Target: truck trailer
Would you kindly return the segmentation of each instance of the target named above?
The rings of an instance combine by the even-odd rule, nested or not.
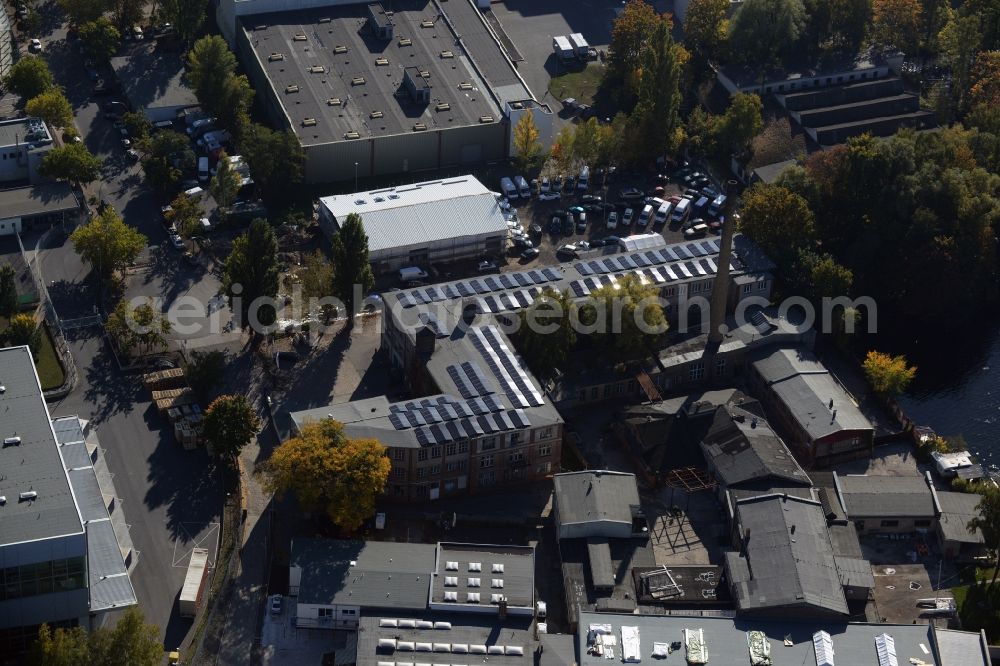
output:
[[[574,58],[575,54],[573,47],[569,40],[566,36],[555,36],[552,40],[553,52],[562,60],[569,60]]]
[[[192,553],[179,600],[179,614],[183,617],[194,617],[200,608],[204,596],[208,572],[208,562],[209,550],[201,548],[193,548]]]

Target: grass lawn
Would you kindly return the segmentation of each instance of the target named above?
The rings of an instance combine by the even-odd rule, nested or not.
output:
[[[561,100],[572,97],[582,104],[592,104],[605,72],[605,66],[599,63],[590,63],[581,71],[572,71],[556,76],[550,80],[549,91],[556,99]]]
[[[40,331],[38,350],[35,356],[36,368],[43,391],[60,387],[65,380],[65,373],[57,354],[47,325],[43,324]]]

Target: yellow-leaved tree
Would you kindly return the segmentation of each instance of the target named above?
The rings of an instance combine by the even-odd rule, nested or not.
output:
[[[353,531],[374,514],[376,498],[383,492],[391,467],[385,447],[375,439],[352,439],[345,434],[343,424],[330,418],[305,425],[297,436],[289,439],[279,446],[262,468],[264,484],[268,491],[280,495],[290,491],[294,492],[302,508],[309,511],[323,511],[335,523],[346,530]]]
[[[908,365],[904,355],[891,356],[885,353],[872,350],[868,352],[863,364],[863,368],[867,379],[873,390],[882,397],[893,397],[905,392],[915,375],[917,367]]]

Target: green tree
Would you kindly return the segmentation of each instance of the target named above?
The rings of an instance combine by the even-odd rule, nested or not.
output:
[[[232,77],[236,69],[237,60],[222,37],[217,35],[208,35],[197,40],[193,45],[187,56],[188,72],[188,81],[202,105],[210,112],[214,114],[221,108],[221,93],[228,79]]]
[[[204,0],[160,0],[160,12],[163,19],[172,24],[178,37],[185,45],[190,43],[198,33],[204,21],[207,4]]]
[[[521,322],[517,336],[521,352],[531,368],[537,373],[548,373],[564,364],[570,351],[576,343],[576,338],[571,311],[575,310],[575,305],[568,295],[546,287],[531,305],[520,313]]]
[[[60,180],[66,180],[78,184],[86,184],[97,180],[100,174],[101,162],[81,143],[73,143],[52,149],[44,156],[38,170],[39,174],[49,178]]]
[[[225,353],[221,351],[194,351],[185,366],[185,378],[201,404],[207,403],[211,393],[224,377],[227,362]]]
[[[611,38],[608,77],[614,86],[629,94],[634,90],[637,72],[642,64],[642,58],[648,42],[658,24],[664,21],[655,11],[650,4],[642,0],[628,0],[613,24]]]
[[[9,319],[18,311],[18,296],[16,286],[16,273],[12,266],[8,263],[4,263],[0,268],[0,315]]]
[[[54,78],[45,60],[39,56],[27,55],[20,58],[11,68],[4,82],[6,88],[16,93],[26,100],[36,97],[54,86]]]
[[[127,225],[111,206],[105,208],[87,223],[76,228],[69,238],[78,254],[87,261],[99,276],[106,279],[112,277],[116,271],[121,271],[136,259],[146,244],[146,237],[133,228]]]
[[[809,248],[814,241],[815,235],[813,215],[805,199],[782,186],[763,184],[755,184],[744,193],[739,229],[757,244],[781,266],[789,266],[800,248]]]
[[[648,159],[664,156],[675,151],[678,146],[676,132],[678,125],[678,110],[681,102],[680,83],[682,65],[688,58],[687,52],[673,41],[668,22],[660,20],[648,42],[639,83],[639,99],[633,117],[639,131],[638,143],[641,147],[641,156]]]
[[[910,54],[915,53],[917,48],[922,22],[921,13],[923,8],[918,0],[872,0],[872,22],[871,29],[873,42],[882,49],[897,50]]]
[[[951,68],[954,79],[952,91],[960,109],[965,110],[966,98],[971,86],[971,73],[981,41],[980,17],[976,15],[965,15],[952,11],[950,18],[938,35],[938,42],[941,49],[940,59]]]
[[[756,67],[761,77],[768,67],[778,63],[781,56],[794,48],[805,26],[805,10],[802,0],[745,0],[738,9],[730,22],[729,43],[731,53],[737,58]]]
[[[78,25],[82,25],[100,19],[104,13],[110,9],[110,4],[109,0],[57,0],[59,6],[62,10],[72,22]]]
[[[242,75],[237,76],[233,75],[226,79],[219,94],[220,102],[215,114],[221,126],[230,131],[237,146],[247,131],[250,125],[249,109],[252,102],[254,93],[246,76]]]
[[[808,269],[814,297],[819,298],[833,298],[849,295],[853,284],[853,274],[851,270],[841,265],[831,255],[823,255],[812,262]]]
[[[109,19],[103,16],[99,16],[93,20],[83,23],[79,28],[79,37],[87,55],[97,61],[106,61],[116,54],[121,43],[121,34]]]
[[[39,117],[51,126],[57,128],[63,128],[73,124],[73,112],[71,104],[60,89],[52,88],[28,100],[25,111],[28,116]]]
[[[165,346],[166,336],[171,330],[171,323],[154,306],[151,298],[134,308],[128,301],[121,300],[109,316],[105,326],[107,332],[117,343],[120,350],[128,355],[137,352],[141,356],[146,355]]]
[[[973,534],[978,531],[982,534],[985,544],[992,552],[995,559],[990,586],[995,585],[1000,567],[1000,491],[995,485],[983,483],[979,490],[981,498],[976,508],[978,514],[968,522],[967,527],[968,531]]]
[[[213,197],[220,208],[227,208],[231,206],[242,184],[242,177],[234,168],[227,154],[224,150],[219,157],[216,174],[212,177],[209,187]]]
[[[872,0],[830,0],[829,5],[829,27],[830,39],[835,50],[844,53],[852,55],[858,52],[864,41],[872,16]]]
[[[196,156],[192,150],[189,138],[182,134],[170,130],[158,132],[151,137],[148,153],[142,163],[144,173],[147,181],[153,189],[166,198],[173,197],[179,191],[184,172],[191,172],[196,167]]]
[[[174,225],[181,236],[189,238],[197,234],[200,228],[200,221],[204,214],[200,201],[181,192],[171,201],[170,208],[164,215],[167,221]]]
[[[52,629],[46,623],[39,628],[38,640],[32,645],[30,660],[34,666],[76,666],[80,664],[91,663],[89,637],[82,627]]]
[[[872,350],[868,352],[863,363],[863,369],[866,377],[874,392],[883,397],[894,397],[905,392],[915,376],[917,368],[913,366],[908,366],[906,357],[902,355],[892,356],[888,354]]]
[[[637,276],[629,274],[612,285],[608,285],[592,292],[589,299],[580,306],[580,322],[585,326],[594,327],[594,338],[619,359],[632,359],[647,356],[652,348],[665,334],[668,329],[668,324],[659,299],[659,291],[651,284],[644,284]]]
[[[122,115],[122,121],[133,143],[143,148],[143,150],[148,150],[150,145],[152,130],[152,124],[143,112],[129,112]]]
[[[715,127],[717,134],[717,146],[740,157],[741,161],[746,161],[751,142],[761,131],[763,126],[762,113],[763,105],[759,96],[752,93],[738,93],[732,96],[725,113]]]
[[[596,119],[592,117],[586,121],[575,126],[573,133],[572,146],[572,156],[574,160],[583,164],[593,164],[596,158],[599,148],[599,125]]]
[[[145,4],[144,0],[110,0],[113,21],[120,31],[126,33],[134,26],[140,25],[142,23]]]
[[[384,490],[391,466],[385,447],[375,439],[353,439],[346,436],[342,424],[330,419],[303,425],[298,436],[290,438],[280,445],[263,465],[264,486],[270,492],[280,496],[293,491],[301,507],[307,511],[322,511],[336,524],[347,531],[353,531],[374,514],[376,500]]]
[[[260,428],[261,422],[245,395],[224,395],[217,398],[210,404],[205,413],[203,423],[204,435],[214,454],[230,462],[234,461],[245,446],[253,439]]]
[[[249,230],[234,240],[232,250],[226,262],[223,277],[223,292],[227,296],[230,307],[237,316],[241,328],[250,330],[255,334],[261,332],[257,324],[261,327],[270,327],[276,320],[275,300],[278,291],[279,279],[277,262],[278,244],[273,230],[264,219],[256,219],[251,222]]]
[[[158,666],[163,660],[163,645],[159,638],[159,630],[156,625],[146,623],[142,611],[135,607],[130,607],[119,617],[113,628],[102,627],[90,634],[90,660],[83,662],[100,666]]]
[[[725,44],[728,36],[729,25],[727,14],[730,5],[729,0],[692,0],[688,6],[683,25],[686,45],[693,51],[710,60],[717,58],[720,52],[720,47]]]
[[[302,290],[302,296],[309,301],[323,299],[333,296],[334,269],[332,264],[326,260],[320,251],[316,251],[305,256],[300,274]],[[327,322],[336,315],[335,308],[328,303],[321,306],[320,312]]]
[[[356,294],[362,298],[371,288],[374,282],[369,259],[368,239],[360,216],[353,213],[348,215],[332,242],[334,275],[333,280],[333,294],[344,303],[349,325],[353,324],[353,314],[357,313],[361,303],[356,298]]]
[[[266,200],[270,203],[279,203],[289,201],[302,181],[303,173],[304,154],[300,142],[292,131],[275,131],[261,125],[253,124],[248,129],[241,148],[241,153],[249,166],[252,177]]]
[[[9,323],[7,331],[7,338],[10,344],[15,346],[22,345],[28,345],[34,353],[37,349],[39,339],[37,334],[38,328],[34,318],[29,314],[25,313],[21,313],[13,316]]]
[[[524,171],[529,170],[536,166],[542,154],[542,145],[539,139],[540,134],[534,120],[534,117],[530,110],[525,112],[512,129],[515,159],[518,169]]]

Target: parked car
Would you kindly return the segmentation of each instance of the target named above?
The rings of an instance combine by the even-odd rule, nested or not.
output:
[[[183,240],[180,236],[176,234],[171,234],[170,240],[172,244],[175,249],[184,249],[185,245]]]
[[[541,201],[549,201],[558,200],[561,198],[561,194],[558,192],[545,191],[538,195],[538,199]]]
[[[618,217],[617,212],[609,212],[607,219],[607,229],[616,229],[618,221]]]
[[[622,220],[622,224],[627,227],[632,225],[634,212],[632,208],[626,208],[623,215]]]
[[[602,207],[596,204],[587,204],[583,206],[584,211],[589,213],[596,214],[600,213],[604,210]]]
[[[281,594],[275,594],[270,596],[269,601],[269,607],[271,615],[279,615],[282,611],[282,603],[283,599]]]
[[[539,187],[539,192],[542,194],[548,193],[552,190],[550,179],[547,177],[543,177],[540,182]]]
[[[559,247],[556,252],[557,256],[568,256],[573,258],[577,258],[577,249],[575,245],[571,244],[567,244]]]
[[[548,226],[548,230],[550,234],[559,234],[562,230],[562,226],[563,218],[559,217],[553,217],[550,221]]]
[[[578,233],[582,233],[586,230],[587,224],[586,212],[581,212],[577,218],[576,228]]]
[[[42,45],[40,40],[35,38],[30,40],[29,45],[29,51],[33,53],[40,53],[42,50]]]
[[[497,263],[487,260],[482,260],[477,265],[477,270],[480,272],[488,272],[493,271],[497,269]]]
[[[536,247],[530,247],[522,252],[520,255],[520,258],[525,261],[529,261],[539,256],[540,252]]]
[[[606,245],[605,239],[592,239],[588,242],[591,248],[602,247]]]
[[[534,245],[532,241],[526,237],[522,236],[513,238],[513,244],[515,248],[520,249],[526,249],[534,247]]]
[[[602,199],[599,195],[587,194],[580,197],[580,201],[586,203],[601,203]]]

